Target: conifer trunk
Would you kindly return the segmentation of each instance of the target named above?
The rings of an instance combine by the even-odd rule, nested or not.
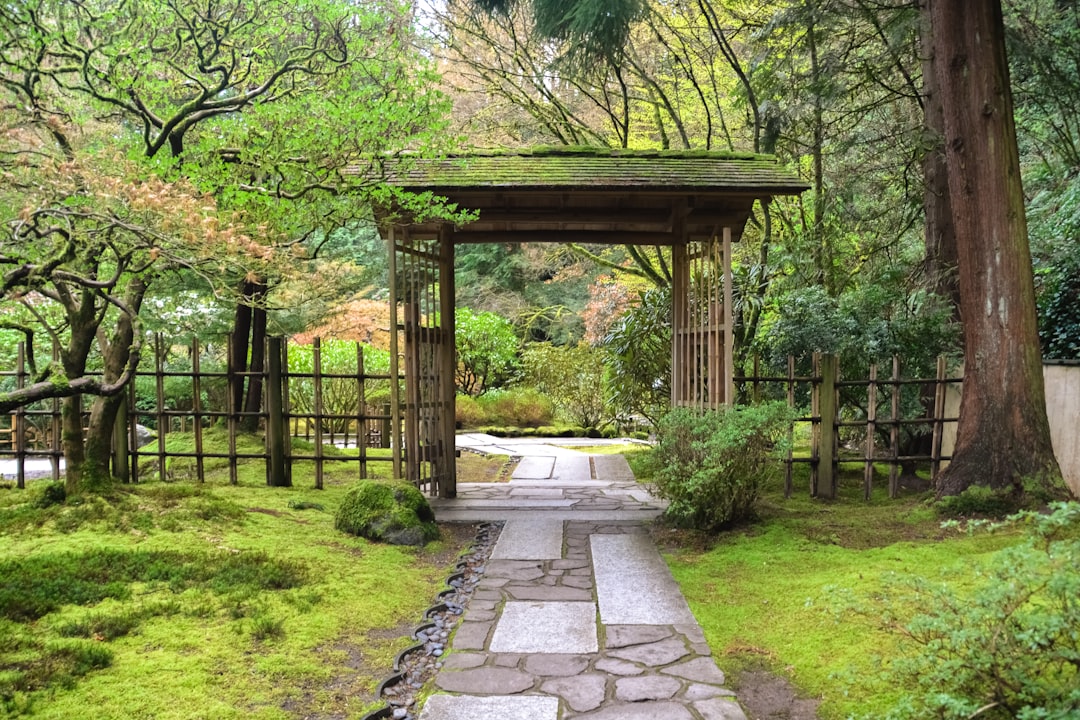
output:
[[[930,0],[937,86],[942,98],[947,170],[953,222],[956,231],[960,310],[965,340],[965,376],[956,447],[949,468],[937,478],[937,495],[954,495],[975,484],[1023,493],[1023,479],[1060,477],[1049,434],[1036,315],[1034,287],[1005,48],[1000,0]]]

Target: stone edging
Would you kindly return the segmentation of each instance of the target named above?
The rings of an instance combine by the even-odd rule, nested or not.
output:
[[[437,594],[435,603],[423,613],[424,622],[413,631],[412,637],[419,642],[402,650],[393,661],[393,673],[381,682],[376,690],[375,696],[386,701],[386,706],[368,713],[360,720],[414,720],[415,697],[422,687],[443,665],[441,658],[449,646],[449,639],[485,570],[485,566],[501,529],[501,523],[480,523],[476,536],[466,555],[458,562],[446,581],[448,587]]]

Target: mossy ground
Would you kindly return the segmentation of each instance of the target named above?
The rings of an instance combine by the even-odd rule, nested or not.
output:
[[[709,538],[657,528],[656,537],[722,668],[730,674],[737,689],[741,672],[764,668],[789,678],[805,695],[822,699],[819,714],[823,720],[882,716],[899,690],[880,680],[895,640],[881,628],[875,602],[899,577],[918,576],[962,584],[995,552],[1017,540],[1011,535],[969,535],[941,529],[939,517],[924,495],[908,495],[892,501],[879,488],[869,502],[862,499],[861,466],[842,472],[841,497],[830,503],[809,498],[804,465],[792,497],[784,500],[781,482],[768,487],[759,504],[759,521]]]
[[[409,643],[408,634],[436,595],[461,549],[472,539],[472,528],[443,527],[443,539],[419,549],[377,545],[333,530],[334,511],[357,474],[355,464],[328,467],[324,491],[313,490],[313,463],[296,463],[293,488],[267,488],[261,461],[241,464],[238,486],[230,486],[225,465],[213,467],[204,485],[188,480],[120,486],[107,494],[81,498],[73,504],[33,507],[41,488],[0,490],[0,558],[13,578],[24,566],[31,576],[20,578],[25,600],[15,599],[14,607],[28,606],[35,597],[62,601],[53,609],[47,602],[29,616],[12,609],[0,624],[0,715],[66,720],[150,717],[161,719],[202,717],[258,719],[327,716],[357,717],[374,706],[374,687],[388,674],[394,655]],[[86,591],[64,585],[87,577],[87,568],[96,568]],[[372,465],[384,477],[388,464]]]

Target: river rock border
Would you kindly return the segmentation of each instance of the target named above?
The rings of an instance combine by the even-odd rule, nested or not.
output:
[[[479,523],[474,541],[468,551],[458,562],[446,582],[447,588],[437,594],[437,602],[424,612],[424,622],[415,629],[411,636],[418,642],[400,651],[393,664],[393,673],[380,683],[375,693],[376,697],[387,701],[387,706],[368,713],[361,720],[415,720],[415,699],[425,683],[433,677],[443,665],[441,658],[447,649],[450,637],[483,575],[488,560],[502,527],[502,523]]]

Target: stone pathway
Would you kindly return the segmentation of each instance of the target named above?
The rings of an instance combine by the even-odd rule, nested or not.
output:
[[[439,520],[500,520],[506,522],[435,681],[436,689],[420,713],[420,720],[456,720],[498,718],[505,720],[564,720],[589,718],[607,720],[745,720],[745,716],[713,660],[701,630],[643,525],[662,511],[662,505],[636,485],[622,456],[590,456],[560,448],[545,455],[525,455],[509,484],[459,485],[459,499],[433,502]]]

